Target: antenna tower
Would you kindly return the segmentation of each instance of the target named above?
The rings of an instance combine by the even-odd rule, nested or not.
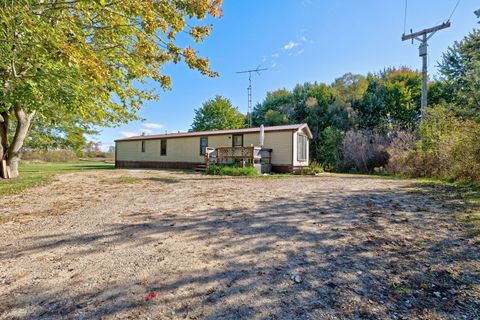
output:
[[[261,71],[265,71],[268,69],[266,68],[262,68],[258,67],[255,69],[240,71],[236,72],[237,74],[241,74],[248,73],[249,77],[249,85],[247,89],[248,95],[248,121],[249,127],[252,127],[252,77],[252,73],[257,73],[259,76]]]

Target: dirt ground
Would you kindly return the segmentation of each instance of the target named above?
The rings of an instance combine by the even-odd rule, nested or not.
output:
[[[421,185],[413,181],[346,175],[323,175],[315,177],[258,178],[221,178],[179,172],[128,170],[116,170],[65,174],[57,176],[54,183],[1,199],[0,250],[0,319],[114,319],[119,318],[148,319],[480,319],[480,241],[470,237],[455,215],[464,206],[455,194],[445,187]]]

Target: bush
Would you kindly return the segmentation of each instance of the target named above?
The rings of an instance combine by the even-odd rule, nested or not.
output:
[[[387,150],[388,144],[388,140],[385,136],[370,130],[350,130],[345,133],[343,141],[343,160],[340,168],[342,171],[346,171],[362,173],[372,173],[376,167],[380,167],[386,165],[388,161],[388,155]]]
[[[455,116],[454,112],[443,106],[438,106],[429,110],[419,127],[420,139],[417,143],[415,148],[407,148],[392,159],[387,167],[390,172],[413,177],[430,177],[444,179],[480,182],[480,124],[472,120],[464,120]]]
[[[390,141],[387,150],[386,148],[389,158],[388,163],[385,167],[385,171],[389,173],[396,174],[403,174],[405,169],[404,167],[405,163],[405,158],[408,154],[410,152],[415,150],[416,144],[418,141],[418,135],[410,132],[402,131],[395,131],[390,134]]]
[[[211,165],[206,169],[205,173],[211,175],[217,175],[240,176],[255,176],[259,175],[259,174],[256,169],[252,166],[241,167],[222,165]]]
[[[77,156],[74,151],[70,150],[38,150],[28,149],[23,151],[22,160],[31,161],[54,162],[63,162],[74,161],[78,160]]]
[[[302,169],[302,174],[307,175],[313,175],[324,172],[323,165],[322,165],[319,163],[314,161],[307,167]]]

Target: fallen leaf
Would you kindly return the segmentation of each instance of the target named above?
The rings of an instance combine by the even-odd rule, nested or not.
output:
[[[148,301],[155,297],[156,297],[157,294],[154,292],[152,292],[150,293],[143,298],[147,301]]]

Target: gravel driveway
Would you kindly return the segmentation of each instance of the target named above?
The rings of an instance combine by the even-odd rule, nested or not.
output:
[[[253,178],[224,178],[177,172],[132,170],[117,170],[60,174],[51,184],[1,199],[0,218],[0,319],[111,319],[115,318],[150,319],[474,319],[480,319],[480,252],[478,239],[470,238],[454,214],[464,206],[451,190],[436,186],[419,185],[413,181],[346,175],[323,175],[316,177]]]

